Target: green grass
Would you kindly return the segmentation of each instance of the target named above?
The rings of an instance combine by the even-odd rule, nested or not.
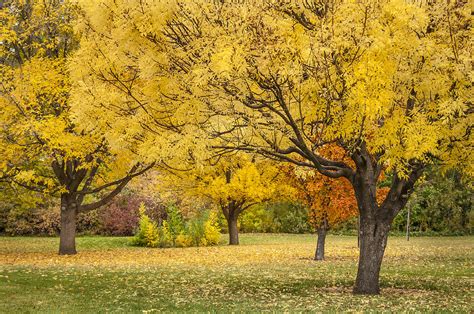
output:
[[[79,254],[75,256],[57,256],[58,238],[0,237],[0,312],[8,313],[49,312],[127,312],[158,311],[226,312],[283,311],[295,312],[306,311],[370,311],[473,312],[473,259],[474,237],[425,237],[413,238],[407,243],[403,237],[390,237],[381,275],[382,294],[378,296],[355,296],[350,293],[357,267],[357,244],[355,236],[327,236],[327,261],[319,262],[311,261],[316,237],[309,235],[242,234],[239,248],[223,245],[218,247],[175,249],[147,249],[128,246],[129,238],[81,237],[77,239]]]

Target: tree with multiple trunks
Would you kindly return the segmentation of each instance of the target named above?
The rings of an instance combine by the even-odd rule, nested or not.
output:
[[[143,36],[147,38],[170,37],[170,59],[181,61],[182,73],[187,73],[186,86],[193,86],[195,98],[212,113],[207,121],[214,137],[221,142],[212,146],[225,150],[243,150],[314,169],[322,175],[332,178],[343,178],[351,184],[357,201],[360,218],[360,250],[358,271],[353,292],[359,294],[379,294],[379,276],[391,221],[404,206],[427,165],[436,162],[447,168],[458,168],[470,174],[474,173],[472,126],[474,121],[470,29],[470,6],[464,1],[446,2],[390,0],[371,2],[332,0],[229,2],[196,1],[182,1],[167,23],[167,31],[147,29]],[[377,189],[384,169],[393,173],[388,193],[381,203],[377,202]],[[351,161],[327,158],[319,152],[329,145],[338,145]]]
[[[66,66],[67,58],[77,46],[77,39],[74,34],[71,24],[77,15],[77,7],[67,1],[22,1],[2,1],[0,9],[0,99],[0,114],[1,118],[0,143],[2,158],[0,165],[0,177],[11,185],[59,198],[61,209],[61,222],[59,254],[76,254],[75,238],[77,214],[95,209],[105,204],[121,191],[132,178],[145,172],[152,164],[145,166],[134,161],[136,156],[123,151],[113,150],[101,133],[92,131],[86,132],[72,121],[70,111],[70,82]]]

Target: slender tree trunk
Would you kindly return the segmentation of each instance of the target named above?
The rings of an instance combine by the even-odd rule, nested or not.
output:
[[[237,219],[236,215],[229,215],[229,218],[227,219],[228,223],[229,239],[229,245],[238,245],[239,243],[239,236],[238,232]]]
[[[61,221],[60,240],[59,255],[72,255],[77,253],[76,248],[75,240],[76,232],[76,208],[68,201],[66,197],[62,197],[61,204]]]
[[[406,240],[409,241],[410,237],[410,208],[408,208],[407,217],[406,234]]]
[[[387,244],[388,232],[390,228],[390,223],[384,222],[375,222],[371,219],[361,217],[360,234],[360,252],[358,270],[356,281],[353,291],[356,294],[380,294],[379,280],[379,276],[384,253]]]
[[[314,259],[317,260],[324,260],[325,252],[325,242],[327,231],[327,223],[323,223],[318,229],[317,245]]]

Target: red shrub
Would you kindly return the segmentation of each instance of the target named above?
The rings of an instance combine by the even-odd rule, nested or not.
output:
[[[151,198],[147,198],[130,194],[125,194],[118,197],[109,204],[100,210],[100,219],[102,223],[102,234],[121,236],[133,235],[138,225],[139,215],[138,211],[140,203],[144,202],[147,209],[147,214],[154,220],[160,223],[164,217],[165,211],[163,206],[154,202]]]

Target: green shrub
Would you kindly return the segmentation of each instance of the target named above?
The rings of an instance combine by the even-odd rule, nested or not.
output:
[[[178,209],[172,205],[167,209],[168,217],[159,227],[145,212],[145,207],[142,203],[139,211],[140,213],[139,226],[132,241],[132,245],[151,247],[177,247],[204,246],[218,245],[220,238],[220,228],[216,212],[205,212],[189,220],[185,223]]]
[[[156,222],[154,222],[145,214],[146,209],[144,204],[142,203],[139,210],[140,215],[139,224],[136,234],[132,240],[132,244],[138,246],[142,246],[157,247],[159,242],[159,231]]]
[[[276,232],[277,227],[275,223],[273,213],[269,206],[263,204],[255,206],[245,211],[240,217],[239,221],[240,225],[239,228],[241,232],[251,233],[255,233]]]
[[[304,233],[311,232],[312,228],[308,221],[307,209],[295,203],[287,202],[281,202],[283,203],[263,204],[254,206],[243,212],[239,219],[240,227],[240,232],[252,232],[265,233],[269,232],[284,233]]]
[[[405,208],[397,215],[392,225],[392,230],[397,231],[404,232],[406,228],[408,213],[410,209],[410,230],[414,232],[421,232],[425,234],[435,233],[444,234],[468,234],[472,233],[472,210],[474,203],[474,191],[471,185],[462,178],[460,172],[450,171],[444,175],[434,166],[426,172],[424,181],[418,183]]]
[[[166,231],[165,235],[169,238],[172,246],[176,246],[176,240],[179,235],[183,232],[184,228],[184,223],[183,218],[179,210],[175,205],[171,205],[166,209],[167,215],[167,219],[163,223],[163,228],[166,222]]]
[[[202,246],[202,239],[204,239],[205,232],[205,228],[204,226],[205,222],[205,218],[202,214],[194,217],[188,221],[186,228],[186,232],[189,237],[190,237],[192,244],[192,246]]]

